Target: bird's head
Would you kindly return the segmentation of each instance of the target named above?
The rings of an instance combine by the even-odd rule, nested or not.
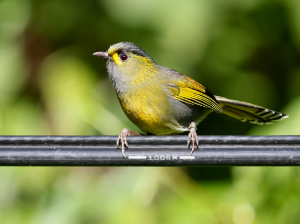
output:
[[[98,56],[104,58],[107,62],[107,66],[117,67],[122,70],[126,70],[135,69],[139,67],[151,65],[155,63],[151,57],[142,49],[138,46],[132,43],[128,42],[121,42],[110,46],[110,47],[107,52],[96,52],[92,55]]]
[[[106,60],[107,68],[110,77],[116,86],[120,83],[124,84],[129,82],[134,83],[134,80],[138,79],[140,80],[144,80],[154,74],[156,70],[156,64],[150,56],[142,49],[138,46],[132,43],[128,42],[121,42],[111,46],[106,52],[95,52],[93,55],[101,57]]]

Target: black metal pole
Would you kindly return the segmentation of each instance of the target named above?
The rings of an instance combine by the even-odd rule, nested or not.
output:
[[[120,149],[117,149],[116,144],[117,136],[0,136],[0,166],[298,166],[300,163],[300,136],[199,136],[199,149],[196,149],[193,156],[189,156],[191,150],[186,147],[187,136],[136,136],[128,137],[128,141],[130,148],[126,150],[126,160],[122,155]]]

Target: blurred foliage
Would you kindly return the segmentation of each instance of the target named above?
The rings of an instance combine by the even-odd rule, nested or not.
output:
[[[256,126],[215,114],[210,115],[198,128],[198,134],[242,135],[247,134],[263,135],[300,134],[300,90],[300,1],[294,0],[210,0],[164,0],[92,0],[88,1],[34,0],[0,0],[0,135],[117,135],[124,127],[139,131],[126,117],[122,111],[106,72],[104,60],[91,56],[93,52],[106,50],[110,45],[122,41],[129,41],[138,44],[160,64],[187,74],[203,84],[214,94],[258,104],[291,115],[288,120],[268,126]],[[173,223],[263,224],[299,223],[300,204],[299,199],[300,169],[295,167],[277,168],[248,167],[242,168],[93,168],[4,168],[0,168],[0,224],[39,224],[142,223]]]

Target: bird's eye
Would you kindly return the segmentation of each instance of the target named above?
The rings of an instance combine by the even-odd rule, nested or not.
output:
[[[126,54],[122,54],[121,53],[120,58],[122,61],[126,61],[128,57]]]

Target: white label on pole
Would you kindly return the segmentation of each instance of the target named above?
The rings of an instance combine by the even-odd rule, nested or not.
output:
[[[146,159],[146,156],[128,156],[129,159]]]
[[[188,160],[192,160],[195,159],[195,156],[180,156],[180,159]]]

